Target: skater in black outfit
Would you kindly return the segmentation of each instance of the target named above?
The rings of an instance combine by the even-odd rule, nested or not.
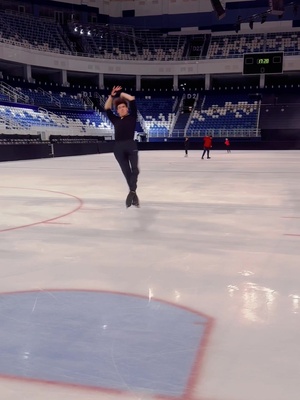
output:
[[[138,155],[137,144],[134,140],[134,136],[137,118],[137,111],[135,97],[126,93],[121,92],[122,88],[121,86],[114,86],[106,102],[104,107],[107,113],[108,118],[113,124],[115,132],[115,138],[114,155],[120,166],[129,188],[129,193],[126,199],[126,206],[129,207],[132,205],[139,207],[139,200],[136,193],[138,176],[139,172],[138,165]],[[115,115],[112,111],[113,104],[116,108],[118,115]]]
[[[185,153],[185,157],[188,157],[189,143],[189,137],[185,137],[184,143]]]

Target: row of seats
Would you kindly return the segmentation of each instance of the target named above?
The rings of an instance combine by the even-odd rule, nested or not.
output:
[[[117,59],[129,59],[161,61],[172,60],[180,60],[189,58],[189,51],[195,38],[187,35],[165,34],[154,31],[138,29],[131,27],[95,24],[83,25],[74,33],[74,25],[70,23],[68,31],[52,19],[37,18],[32,15],[0,11],[0,40],[10,40],[14,43],[28,48],[33,47],[45,51],[52,51],[67,54],[71,54],[78,51],[74,40],[70,40],[71,36],[78,35],[78,40],[81,44],[81,52],[90,54],[96,57],[101,57]],[[246,52],[283,51],[287,54],[298,54],[300,50],[300,32],[282,32],[284,33],[250,34],[237,34],[206,37],[210,41],[206,54],[204,48],[205,40],[198,40],[198,57],[217,58],[236,57],[241,56]],[[203,39],[203,34],[198,36]]]
[[[142,126],[145,132],[146,132],[151,136],[167,136],[172,129],[175,122],[175,117],[174,106],[177,99],[177,96],[155,98],[151,96],[138,96],[137,99],[140,114],[143,120],[142,122]]]
[[[209,94],[200,99],[187,122],[187,134],[193,135],[196,132],[210,132],[214,130],[228,129],[233,130],[255,130],[257,123],[259,107],[258,101],[252,101],[243,95],[225,95],[227,96]],[[25,129],[31,129],[35,127],[47,127],[55,129],[68,129],[73,135],[79,132],[89,132],[89,130],[101,130],[112,131],[112,126],[105,113],[95,112],[56,110],[53,112],[45,112],[41,110],[22,107],[0,105],[0,122],[2,126],[8,129],[19,127]],[[140,122],[144,131],[150,136],[170,136],[174,128],[177,116],[175,109],[178,102],[177,96],[154,98],[151,96],[138,96],[137,99],[140,118]]]
[[[299,54],[300,48],[300,32],[285,32],[281,33],[269,33],[264,35],[260,34],[213,36],[211,39],[207,55],[207,58],[226,58],[232,56],[240,56],[245,53],[260,52],[282,51],[286,54]]]
[[[181,133],[175,132],[174,136],[182,135],[195,136],[210,134],[217,135],[225,131],[229,134],[239,135],[244,132],[251,136],[258,126],[258,116],[263,116],[259,124],[261,129],[284,129],[288,121],[289,126],[296,131],[299,124],[299,114],[298,110],[299,94],[295,93],[280,93],[279,99],[275,93],[263,95],[263,107],[258,100],[251,100],[248,96],[240,94],[233,95],[229,94],[223,95],[210,93],[202,96],[191,114],[186,114],[185,124],[181,128]],[[54,113],[40,111],[36,108],[0,105],[0,132],[7,131],[15,132],[19,128],[25,130],[43,131],[43,129],[33,129],[41,127],[50,128],[54,131],[59,131],[67,128],[70,136],[76,135],[79,131],[83,134],[91,134],[90,130],[95,134],[104,130],[112,132],[112,127],[105,113],[78,111],[66,111],[58,110]],[[179,99],[175,96],[155,98],[151,96],[141,96],[140,93],[137,97],[138,108],[143,120],[143,130],[151,137],[165,137],[172,135],[174,124],[178,116],[175,106]]]
[[[243,36],[234,35],[224,36],[213,36],[211,39],[210,44],[207,55],[207,58],[219,58],[227,57],[235,55],[240,55],[245,53],[258,52],[264,52],[264,37],[261,35],[250,34]]]
[[[31,45],[42,50],[53,49],[60,51],[70,50],[63,36],[62,28],[54,20],[43,18],[36,18],[33,16],[25,14],[25,15],[17,13],[0,11],[0,29],[3,38],[12,39],[23,44],[24,46]]]
[[[20,93],[27,97],[28,99],[25,103],[32,104],[38,106],[47,107],[70,108],[79,110],[88,108],[83,101],[82,93],[73,94],[67,93],[63,91],[55,91],[49,90],[47,91],[41,88],[38,88],[14,87],[11,86],[11,93],[15,92],[17,96]],[[9,96],[0,93],[0,101],[9,101]]]
[[[91,112],[87,113],[83,112],[59,111],[55,111],[55,115],[56,115],[65,120],[65,124],[70,128],[74,127],[84,129],[88,128],[111,129],[112,125],[107,118],[106,115],[101,112]]]
[[[222,129],[225,127],[232,130],[256,130],[257,123],[259,104],[256,100],[252,101],[245,95],[221,95],[217,96],[212,94],[200,99],[198,105],[193,112],[188,122],[187,132],[192,133],[196,131],[202,132],[214,129]],[[178,102],[177,96],[155,98],[152,96],[138,96],[137,99],[139,112],[141,116],[141,124],[143,129],[149,136],[160,137],[170,136],[175,125],[177,116],[175,106]]]
[[[250,101],[247,96],[239,95],[234,95],[218,96],[210,95],[205,97],[192,113],[192,117],[187,132],[187,134],[193,135],[194,132],[210,132],[224,130],[256,130],[257,125],[259,105],[258,101]]]
[[[0,143],[1,145],[22,144],[41,144],[41,135],[21,134],[17,134],[11,133],[9,134],[0,134]]]
[[[17,107],[0,105],[0,120],[4,121],[5,125],[9,128],[17,127],[26,129],[30,129],[34,126],[44,126],[53,127],[58,126],[48,115],[32,109],[28,108]]]
[[[77,131],[86,131],[92,129],[111,129],[112,127],[106,116],[101,113],[95,112],[86,113],[82,112],[76,112],[58,111],[54,113],[43,112],[43,111],[34,109],[21,107],[0,105],[0,123],[4,128],[9,129],[17,128],[24,129],[31,129],[35,127],[61,128]]]
[[[187,36],[169,36],[155,32],[140,30],[135,30],[131,27],[118,27],[99,24],[93,24],[93,29],[90,29],[90,25],[80,25],[80,28],[70,23],[69,30],[75,35],[80,37],[85,53],[89,53],[95,56],[102,56],[106,58],[125,59],[158,60],[169,60],[182,59],[187,40]]]
[[[7,102],[10,100],[8,95],[0,93],[0,101]]]

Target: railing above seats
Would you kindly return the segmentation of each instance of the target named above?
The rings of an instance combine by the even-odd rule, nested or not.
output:
[[[10,100],[10,101],[24,103],[29,103],[29,96],[25,95],[19,90],[11,86],[5,82],[0,82],[0,92],[3,94],[8,96]]]

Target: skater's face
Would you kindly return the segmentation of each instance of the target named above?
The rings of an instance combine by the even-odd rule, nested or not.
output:
[[[128,115],[128,107],[123,103],[122,103],[117,106],[117,111],[120,117],[124,117],[124,116]]]

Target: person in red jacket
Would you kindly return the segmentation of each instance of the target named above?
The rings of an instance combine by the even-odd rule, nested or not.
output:
[[[227,153],[231,153],[230,144],[230,142],[228,138],[226,138],[224,144],[225,142],[225,146],[227,150]]]
[[[202,157],[203,160],[206,153],[207,155],[207,159],[210,159],[209,153],[210,155],[210,150],[212,147],[212,136],[207,135],[203,138],[204,146]]]

